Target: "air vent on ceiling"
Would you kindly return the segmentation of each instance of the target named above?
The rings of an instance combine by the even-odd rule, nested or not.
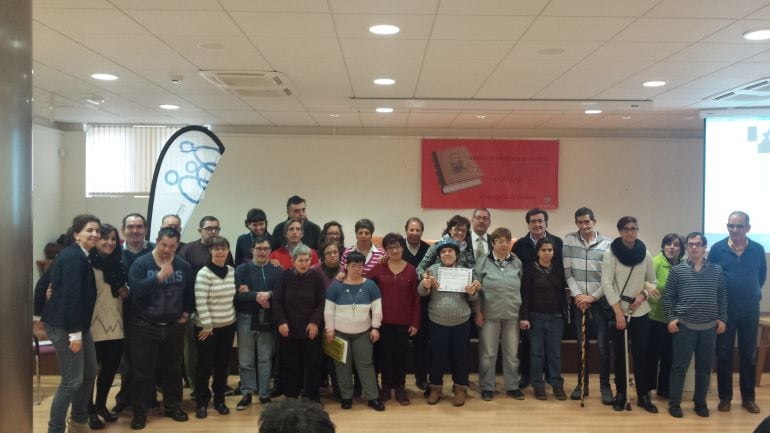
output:
[[[725,101],[754,103],[766,100],[770,103],[770,77],[757,80],[717,94],[705,98],[706,100],[719,101],[723,102]]]
[[[275,98],[291,96],[295,93],[289,84],[288,78],[279,72],[267,71],[200,71],[200,75],[223,91],[246,97],[260,97]]]

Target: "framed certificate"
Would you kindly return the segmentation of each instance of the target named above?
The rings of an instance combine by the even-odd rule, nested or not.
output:
[[[438,270],[438,275],[439,291],[458,292],[465,292],[465,287],[472,283],[472,269],[467,268],[449,267],[440,267]]]

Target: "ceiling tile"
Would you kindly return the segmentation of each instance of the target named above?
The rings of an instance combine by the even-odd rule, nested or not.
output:
[[[543,16],[566,17],[635,17],[643,14],[660,0],[593,0],[589,1],[559,0],[551,0],[548,5],[542,13]]]
[[[183,57],[179,55],[167,45],[154,36],[150,35],[134,35],[130,36],[109,34],[105,35],[77,34],[72,35],[74,39],[108,59],[127,68],[138,69],[148,64],[147,58],[153,59],[152,64],[154,68],[164,68],[170,70],[188,70],[193,66]]]
[[[262,111],[259,113],[275,125],[288,126],[318,126],[314,119],[306,112],[293,112],[271,111]]]
[[[441,59],[425,63],[423,67],[415,96],[419,98],[469,98],[473,97],[497,65],[498,61],[482,60],[461,60]]]
[[[286,75],[293,86],[300,96],[306,97],[319,96],[326,96],[332,94],[350,96],[350,86],[346,69],[341,59],[325,58],[321,59],[285,57],[271,59],[272,63],[276,70]]]
[[[770,49],[770,41],[748,41],[743,38],[743,34],[748,31],[760,29],[766,29],[770,28],[770,19],[756,20],[752,19],[750,20],[743,20],[737,21],[708,36],[704,41],[709,42],[735,43],[758,46],[763,46]]]
[[[474,0],[442,0],[440,5],[439,14],[466,15],[492,15],[496,16],[505,15],[513,15],[534,16],[539,14],[548,2],[547,0],[486,0],[482,1]]]
[[[645,15],[649,17],[690,18],[718,18],[722,19],[729,18],[740,19],[761,9],[769,3],[765,0],[743,0],[738,2],[719,0],[663,0]]]
[[[418,1],[410,0],[390,0],[386,1],[376,0],[329,0],[332,11],[337,14],[361,14],[365,13],[376,14],[432,14],[436,11],[438,0],[422,0]]]
[[[532,21],[534,17],[514,16],[470,16],[440,15],[436,19],[432,34],[432,39],[469,40],[490,40],[494,41],[519,39]]]
[[[339,127],[362,127],[362,124],[358,112],[352,112],[342,113],[338,112],[311,112],[310,114],[318,125],[322,126]]]
[[[621,42],[611,41],[606,43],[592,53],[587,61],[606,60],[644,60],[657,61],[665,58],[687,47],[690,43],[680,42]]]
[[[588,41],[518,41],[515,46],[508,56],[506,60],[530,60],[553,59],[559,59],[582,60],[601,46],[602,42]],[[554,50],[563,50],[560,52],[554,52]]]
[[[363,126],[369,128],[378,128],[382,127],[395,128],[406,127],[409,113],[407,112],[397,112],[382,114],[384,113],[368,112],[361,112],[360,116]]]
[[[261,37],[270,38],[332,38],[336,36],[330,14],[267,13],[255,12],[242,12],[233,16],[242,30],[254,40]]]
[[[632,41],[643,42],[648,41],[671,42],[695,42],[731,24],[731,20],[707,19],[687,19],[665,18],[641,18],[631,24],[614,39],[616,41]]]
[[[331,38],[286,38],[254,37],[254,43],[260,52],[268,59],[276,57],[319,58],[342,58],[342,53],[337,39]]]
[[[515,44],[511,41],[489,41],[467,40],[436,40],[434,39],[429,42],[426,57],[427,59],[484,60],[500,60],[506,55]]]
[[[470,129],[483,128],[492,128],[508,115],[508,113],[489,113],[485,112],[477,113],[472,113],[464,112],[457,116],[451,126],[453,128],[466,128]]]
[[[89,10],[85,13],[79,9],[35,9],[33,16],[34,20],[60,32],[64,34],[75,32],[82,34],[118,34],[127,35],[146,34],[146,30],[132,19],[119,10],[111,9],[99,9]]]
[[[354,93],[357,98],[413,97],[420,70],[420,62],[410,60],[368,59],[351,59],[346,62],[350,75]],[[396,84],[391,86],[380,86],[373,83],[374,78],[386,77],[396,79]]]
[[[222,9],[217,2],[209,0],[164,0],[160,1],[154,0],[110,0],[117,8],[125,10],[165,10],[188,11],[221,11]]]
[[[326,2],[315,0],[219,0],[226,10],[231,11],[251,11],[274,12],[289,12],[312,13],[326,13],[330,12]]]
[[[532,99],[538,91],[563,74],[577,62],[573,60],[550,60],[519,62],[506,62],[496,69],[492,75],[486,81],[475,97],[482,99]]]
[[[460,112],[459,110],[423,110],[417,111],[413,110],[409,115],[407,125],[407,127],[414,128],[430,127],[437,128],[449,128],[454,120]]]
[[[356,39],[343,38],[339,40],[345,57],[350,58],[363,59],[367,58],[376,59],[414,59],[421,60],[425,53],[426,40],[388,39]]]
[[[537,129],[565,129],[580,128],[598,120],[600,115],[589,115],[581,113],[577,114],[564,113],[553,117],[538,125]]]
[[[497,123],[494,127],[501,129],[533,129],[554,117],[559,115],[559,113],[528,113],[524,114],[515,112],[508,115]]]
[[[271,123],[260,114],[252,110],[216,110],[210,109],[209,111],[214,115],[223,120],[226,124],[233,125],[270,125]]]
[[[603,41],[611,38],[629,25],[633,20],[629,18],[595,17],[538,17],[523,36],[521,40],[534,41]]]
[[[241,34],[239,29],[227,13],[218,11],[156,10],[130,10],[125,12],[155,35],[219,35],[232,36]],[[184,25],[169,25],[169,23],[184,23]]]
[[[758,19],[770,19],[770,5],[762,8],[748,16],[747,18]]]
[[[33,13],[36,14],[38,10],[48,8],[54,8],[58,9],[62,8],[75,9],[113,9],[114,7],[111,3],[106,0],[34,0],[34,6]]]
[[[770,44],[765,46],[752,44],[738,43],[734,44],[716,43],[704,43],[706,42],[692,45],[669,57],[666,61],[738,61],[746,59],[765,51],[770,48]]]

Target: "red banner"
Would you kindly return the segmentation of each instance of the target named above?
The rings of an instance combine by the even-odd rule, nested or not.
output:
[[[422,207],[446,209],[485,207],[503,209],[558,208],[558,170],[559,140],[503,140],[481,139],[422,139]]]

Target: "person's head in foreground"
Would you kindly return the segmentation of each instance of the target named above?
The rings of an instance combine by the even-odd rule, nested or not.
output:
[[[326,412],[319,403],[303,399],[293,399],[289,398],[283,401],[268,404],[262,412],[259,422],[259,433],[335,433],[335,426]]]

